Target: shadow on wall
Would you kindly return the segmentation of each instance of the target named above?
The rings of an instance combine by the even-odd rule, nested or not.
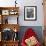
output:
[[[43,34],[42,33],[43,29],[42,31],[42,26],[21,26],[20,28],[19,35],[20,43],[22,39],[26,30],[29,28],[31,28],[35,31],[40,42],[43,43],[43,35],[42,37]]]

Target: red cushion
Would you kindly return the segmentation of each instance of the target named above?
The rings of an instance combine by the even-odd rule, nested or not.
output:
[[[23,38],[22,39],[22,43],[21,41],[22,46],[26,46],[25,39],[29,39],[27,38],[34,36],[36,37],[37,36],[33,29],[32,28],[28,28],[30,29],[27,29]],[[36,44],[36,46],[37,46],[37,45]]]

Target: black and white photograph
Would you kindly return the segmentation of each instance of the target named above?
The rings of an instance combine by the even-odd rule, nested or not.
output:
[[[24,9],[24,20],[36,20],[37,16],[36,18],[37,15],[36,10],[37,12],[37,7],[35,6],[25,6]]]

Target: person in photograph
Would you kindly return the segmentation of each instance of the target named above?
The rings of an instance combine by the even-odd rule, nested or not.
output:
[[[34,10],[32,9],[27,9],[27,18],[33,18],[34,16]]]

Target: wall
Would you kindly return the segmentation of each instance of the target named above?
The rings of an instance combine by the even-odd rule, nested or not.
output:
[[[18,23],[22,26],[43,26],[43,11],[42,0],[27,0],[29,1],[25,0],[24,1],[24,3],[22,7],[21,5],[20,11],[21,9],[20,14],[19,22],[21,23]],[[23,6],[37,6],[37,21],[24,21],[24,7]],[[21,19],[20,20],[20,18],[21,18]]]
[[[17,0],[18,4],[17,7],[18,5],[20,9],[19,10],[19,16],[20,14],[19,18],[19,22],[20,26],[43,26],[44,23],[43,22],[44,19],[43,12],[42,0],[27,0],[29,1],[25,0],[20,0],[22,1],[18,0]],[[24,21],[24,6],[37,6],[37,21]],[[5,7],[9,6],[7,7],[11,6],[15,6],[15,5],[14,1],[16,0],[8,0],[10,1],[6,0],[0,0],[0,6],[4,7],[5,5]],[[28,24],[27,25],[27,23],[28,23]]]

